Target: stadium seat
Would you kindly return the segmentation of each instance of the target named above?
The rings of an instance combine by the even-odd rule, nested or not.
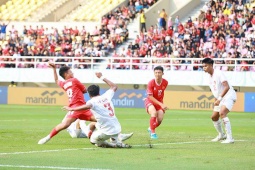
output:
[[[32,11],[33,12],[42,5],[48,1],[49,0],[11,0],[7,2],[5,2],[7,3],[1,6],[0,7],[1,15],[1,19],[6,20],[25,20],[26,17],[31,15]],[[21,16],[20,15],[20,14],[25,14]]]
[[[11,0],[12,4],[15,4],[19,2],[18,0]]]
[[[96,20],[96,21],[100,20],[101,16],[111,10],[118,4],[124,0],[90,0],[88,3],[82,6],[72,13],[68,18],[74,21],[78,21],[89,20],[87,21]],[[93,10],[96,9],[98,10]]]
[[[10,17],[10,20],[14,21],[17,20],[18,14],[17,13],[13,13]]]
[[[6,1],[6,6],[8,9],[11,5],[12,7],[12,1],[8,1],[7,3]]]
[[[10,14],[8,13],[2,16],[3,21],[4,20],[9,20]]]
[[[2,5],[1,7],[1,11],[4,11],[6,9],[6,5]]]

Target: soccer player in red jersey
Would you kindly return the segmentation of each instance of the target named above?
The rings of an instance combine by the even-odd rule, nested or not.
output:
[[[77,79],[73,77],[73,73],[70,69],[70,68],[65,66],[60,68],[59,73],[59,75],[66,81],[62,81],[58,80],[58,77],[55,64],[49,62],[49,66],[53,68],[55,82],[62,88],[66,91],[69,101],[69,107],[75,107],[83,105],[87,104],[86,103],[84,99],[83,93],[87,93],[86,87]],[[54,136],[59,132],[67,128],[77,119],[91,121],[96,122],[95,118],[90,110],[82,110],[80,111],[69,111],[66,116],[66,118],[51,131],[50,134],[43,138],[37,143],[40,144],[44,144],[47,142]]]
[[[160,125],[163,119],[165,111],[166,110],[169,108],[163,104],[164,92],[168,85],[168,81],[162,77],[164,73],[164,71],[163,67],[159,66],[158,66],[154,68],[154,73],[155,79],[150,80],[147,87],[147,98],[143,101],[145,101],[145,105],[148,115],[149,113],[151,117],[150,120],[150,126],[148,129],[148,131],[150,134],[151,139],[158,139],[158,137],[156,133],[155,134],[155,129]]]

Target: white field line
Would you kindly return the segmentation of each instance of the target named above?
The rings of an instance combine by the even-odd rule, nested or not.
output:
[[[4,165],[0,164],[0,167],[4,167],[15,168],[24,168],[39,169],[54,169],[69,170],[110,170],[108,169],[100,169],[86,168],[82,168],[68,167],[64,167],[48,166],[34,166],[18,165]]]
[[[28,121],[24,119],[20,119],[18,120],[0,120],[0,122],[11,122],[14,121],[12,122],[19,121]]]
[[[68,151],[85,150],[94,150],[98,148],[72,148],[70,149],[64,149],[48,150],[35,151],[19,152],[14,152],[4,153],[0,153],[0,155],[16,155],[23,154],[38,153],[42,153],[55,152]],[[190,144],[205,143],[212,142],[210,141],[192,141],[190,142],[184,142],[162,143],[144,144],[132,145],[132,147],[149,146],[153,145],[153,146],[170,145],[175,145]],[[246,140],[234,140],[237,142],[244,142],[248,140]]]
[[[4,120],[0,120],[0,122],[10,122],[23,121],[34,121],[32,120],[41,121],[47,121],[51,119],[16,119],[18,120],[12,119],[6,119]]]
[[[51,119],[20,119],[16,120],[10,119],[6,119],[4,120],[0,120],[0,122],[10,122],[14,121],[12,122],[21,121],[30,121],[35,120],[39,121],[37,120],[43,121],[47,121]],[[204,118],[193,118],[195,119],[189,118],[173,118],[175,119],[171,118],[166,118],[163,120],[193,120],[191,121],[195,120],[193,121],[198,120],[204,120],[208,118],[202,119]],[[139,118],[141,119],[137,118],[139,119],[120,119],[123,120],[129,120],[127,121],[131,120],[129,121],[138,120],[144,120],[144,118]]]
[[[34,151],[20,152],[16,152],[4,153],[0,153],[0,155],[16,155],[23,154],[38,153],[44,153],[53,152],[68,151],[84,150],[94,150],[98,148],[73,148],[71,149],[64,149],[48,150]]]
[[[133,145],[131,146],[133,147],[150,146],[148,147],[155,146],[170,145],[178,145],[187,144],[191,144],[206,143],[213,143],[210,141],[198,141],[184,142],[180,142],[170,143],[172,142],[168,143],[151,143],[151,141],[149,141],[149,144],[145,144]],[[237,142],[244,142],[248,140],[246,140],[234,140]]]

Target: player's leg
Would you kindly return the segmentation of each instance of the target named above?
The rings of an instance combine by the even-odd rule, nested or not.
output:
[[[215,128],[218,133],[218,134],[215,138],[210,141],[215,142],[222,140],[224,140],[226,137],[223,131],[222,127],[222,123],[220,119],[219,119],[220,117],[219,112],[220,108],[219,106],[215,106],[214,109],[214,110],[211,117],[212,120]]]
[[[222,119],[224,124],[226,133],[227,135],[227,139],[221,143],[234,143],[234,140],[232,136],[231,124],[229,118],[227,116],[228,112],[229,113],[233,106],[235,102],[235,100],[231,99],[225,99],[222,103],[222,104],[220,112],[221,119]]]
[[[78,118],[77,120],[72,123],[71,124],[67,129],[67,131],[70,135],[72,138],[79,138],[81,135],[82,131],[79,125],[80,122]]]
[[[48,142],[48,141],[62,130],[63,130],[69,127],[71,124],[72,123],[76,120],[76,118],[68,117],[66,117],[63,121],[54,128],[52,130],[49,135],[48,135],[40,140],[39,140],[38,144],[44,144]]]
[[[111,135],[110,142],[114,144],[116,144],[116,146],[114,147],[119,148],[131,148],[131,146],[127,144],[123,143],[123,141],[121,141],[119,137],[121,134],[117,134],[115,135]]]
[[[160,109],[155,112],[157,112],[156,117],[156,123],[154,124],[153,125],[155,129],[162,123],[164,116],[164,111]],[[158,139],[158,137],[156,133],[151,133],[151,138],[154,139]],[[157,109],[156,107],[155,109]]]
[[[116,143],[112,143],[105,141],[109,139],[110,139],[111,136],[109,135],[107,135],[97,130],[95,130],[92,134],[90,140],[90,142],[96,146],[101,147],[110,148],[114,148],[116,147]]]
[[[79,138],[87,138],[87,137],[89,130],[89,126],[86,125],[86,121],[84,120],[78,120],[79,123],[79,127],[81,131],[78,137]]]
[[[88,129],[87,134],[86,134],[89,139],[96,128],[95,124],[96,126],[96,122],[91,122],[90,124],[89,122]]]
[[[92,111],[90,110],[83,110],[78,112],[80,113],[78,114],[77,114],[79,119],[82,120],[91,121],[91,123],[87,126],[89,126],[89,130],[87,134],[86,134],[89,139],[91,135],[95,128],[95,124],[96,120],[94,116]]]
[[[118,140],[122,142],[132,137],[133,136],[133,132],[128,134],[122,134],[121,132],[118,136]]]
[[[160,109],[160,110],[157,111],[157,121],[156,128],[162,123],[164,116],[164,111]]]
[[[150,136],[152,139],[156,139],[158,138],[155,132],[155,130],[157,126],[157,112],[154,106],[155,105],[150,105],[147,107],[147,111],[150,115],[150,126],[148,130],[150,132]]]

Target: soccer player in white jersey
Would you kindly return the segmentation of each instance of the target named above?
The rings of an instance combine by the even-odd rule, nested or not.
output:
[[[233,88],[229,83],[222,71],[214,69],[213,67],[214,61],[210,58],[204,58],[202,62],[204,71],[209,74],[209,85],[212,92],[215,98],[214,107],[213,113],[211,117],[215,128],[218,133],[218,136],[211,141],[215,142],[223,140],[225,140],[220,143],[228,144],[229,143],[234,143],[234,139],[232,138],[232,134],[230,121],[228,117],[227,116],[233,107],[234,104],[236,100],[237,99],[235,90]],[[221,120],[222,120],[225,126],[226,136],[223,131],[222,126],[222,124]]]
[[[118,147],[123,148],[128,148],[132,146],[122,143],[118,138],[119,133],[120,135],[121,130],[121,126],[115,114],[114,108],[113,104],[111,100],[114,95],[115,91],[117,90],[117,86],[112,82],[106,78],[101,75],[103,74],[99,72],[95,75],[102,80],[110,86],[110,89],[106,91],[103,95],[100,95],[100,89],[98,85],[93,85],[89,86],[87,90],[91,99],[84,105],[78,107],[74,107],[72,108],[64,105],[64,109],[71,111],[80,110],[86,110],[91,109],[92,112],[97,121],[95,125],[96,126],[96,130],[92,133],[90,140],[91,143],[94,144],[99,147],[105,147],[114,148]],[[117,142],[108,142],[106,141],[110,138]]]

